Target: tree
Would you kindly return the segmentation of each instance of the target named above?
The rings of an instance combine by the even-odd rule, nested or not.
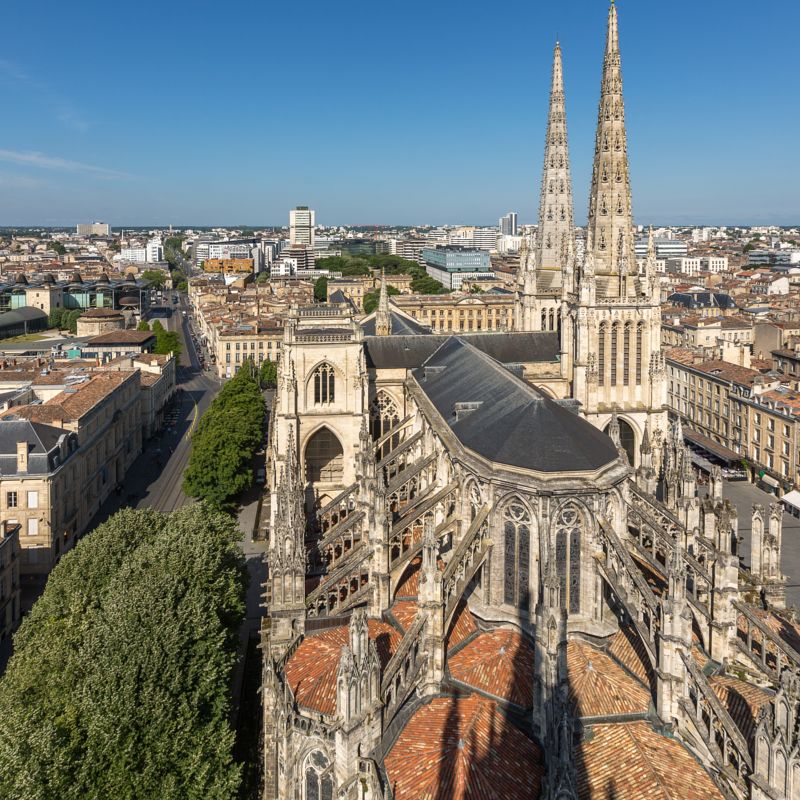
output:
[[[61,242],[57,241],[51,241],[51,249],[59,255],[64,255],[66,252],[66,248]]]
[[[161,270],[155,270],[151,269],[143,271],[142,276],[143,280],[151,282],[150,283],[151,288],[158,289],[162,289],[166,283],[166,274]]]
[[[320,302],[325,302],[327,299],[327,292],[328,278],[325,276],[321,276],[316,281],[314,285],[314,299]]]
[[[365,313],[370,314],[376,309],[379,303],[380,293],[380,289],[364,294],[363,301],[363,306]],[[392,286],[387,286],[387,292],[388,296],[395,296],[400,294],[399,290]]]
[[[267,388],[274,388],[277,384],[277,363],[270,360],[266,360],[261,363],[259,370],[259,382],[262,389]]]
[[[156,339],[156,343],[153,352],[157,354],[174,354],[175,358],[179,357],[182,351],[182,346],[180,337],[177,332],[166,330],[159,320],[154,320],[152,324],[152,331],[155,335]]]
[[[137,327],[137,331],[149,331],[151,330],[149,325],[147,321],[146,320],[142,320],[138,323]]]
[[[77,321],[84,311],[77,309],[64,314],[62,318],[62,327],[68,330],[72,334],[77,334]]]
[[[225,384],[202,418],[192,438],[192,447],[183,483],[185,494],[206,501],[211,507],[221,510],[230,510],[234,497],[252,485],[252,458],[257,448],[261,446],[264,434],[265,406],[254,363],[246,359],[233,378]]]
[[[90,798],[234,799],[237,795],[241,770],[232,757],[234,735],[230,727],[230,687],[240,625],[245,609],[246,570],[237,542],[240,536],[234,519],[195,504],[165,515],[152,510],[123,510],[83,539],[52,571],[46,589],[15,636],[15,651],[0,685],[0,796],[9,800],[44,800]]]
[[[62,322],[67,310],[63,308],[52,308],[49,314],[49,318],[48,323],[51,328],[59,329],[60,330],[62,326]]]

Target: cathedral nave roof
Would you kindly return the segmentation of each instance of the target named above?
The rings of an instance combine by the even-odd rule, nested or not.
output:
[[[512,374],[500,364],[460,337],[451,337],[412,374],[418,385],[456,436],[465,447],[495,463],[547,473],[593,471],[617,461],[619,453],[610,438],[595,427]]]

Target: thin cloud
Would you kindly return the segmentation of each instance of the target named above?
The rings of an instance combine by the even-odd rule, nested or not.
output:
[[[4,149],[0,149],[0,161],[25,166],[77,173],[89,174],[107,178],[127,178],[131,176],[121,172],[76,161],[50,156],[37,152],[23,152]]]

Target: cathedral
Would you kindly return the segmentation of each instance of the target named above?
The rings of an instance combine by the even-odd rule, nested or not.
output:
[[[576,251],[561,48],[555,47],[537,240],[522,247],[512,332],[438,335],[392,306],[383,283],[377,311],[359,320],[348,306],[332,304],[296,308],[286,323],[267,451],[267,476],[271,499],[263,648],[263,800],[464,800],[468,798],[547,798],[551,800],[678,798],[800,799],[800,628],[786,610],[780,563],[782,515],[779,507],[753,507],[750,570],[740,564],[737,512],[724,497],[719,471],[700,494],[680,423],[667,418],[654,250],[639,264],[635,257],[617,12],[612,1],[608,19],[586,242],[580,259]]]

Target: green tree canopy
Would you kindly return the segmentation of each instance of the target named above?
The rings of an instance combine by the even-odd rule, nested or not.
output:
[[[57,241],[51,241],[51,249],[59,255],[64,255],[66,252],[66,248],[61,242]]]
[[[146,320],[142,320],[138,323],[137,327],[137,331],[150,331],[150,327],[147,321]]]
[[[277,385],[277,366],[276,362],[270,360],[266,360],[261,363],[259,370],[259,381],[261,388],[274,387]]]
[[[156,269],[150,269],[143,271],[142,276],[143,280],[150,282],[151,288],[158,289],[162,289],[166,283],[166,275],[164,271]]]
[[[325,302],[327,299],[327,292],[328,278],[325,276],[321,276],[315,281],[314,288],[314,299],[320,302]]]
[[[235,376],[225,384],[202,418],[192,438],[192,447],[188,464],[184,477],[184,490],[187,495],[207,501],[212,507],[223,510],[230,509],[236,496],[251,486],[253,477],[252,460],[255,452],[261,445],[264,437],[265,405],[254,364],[246,359]]]
[[[372,313],[378,306],[380,295],[380,289],[364,294],[363,303],[364,312],[368,314]],[[392,286],[387,286],[387,294],[390,296],[395,296],[400,294],[399,290]]]
[[[237,541],[240,535],[232,518],[194,504],[167,515],[151,510],[122,510],[80,542],[53,570],[44,592],[15,636],[15,652],[0,683],[0,796],[7,800],[81,800],[157,798],[168,800],[236,798],[241,771],[232,758],[233,733],[229,725],[229,688],[236,652],[238,627],[243,616],[246,573]]]
[[[51,308],[49,315],[48,323],[51,328],[61,329],[63,320],[67,311],[65,308]]]

